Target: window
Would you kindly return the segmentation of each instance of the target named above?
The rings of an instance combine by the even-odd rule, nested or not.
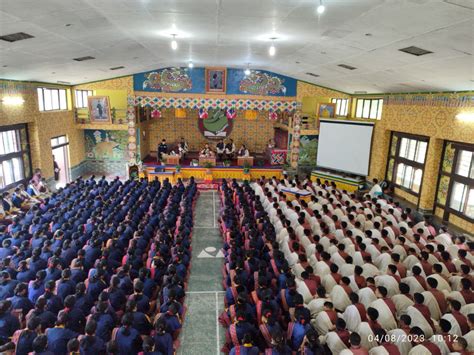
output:
[[[419,137],[408,135],[401,133],[393,132],[391,146],[389,156],[389,163],[387,171],[387,180],[394,182],[398,186],[415,194],[419,194],[422,182],[424,167],[428,144],[428,139],[423,137]]]
[[[356,104],[356,118],[378,119],[377,120],[381,119],[383,99],[357,99]]]
[[[450,209],[458,212],[463,216],[474,219],[474,146],[471,151],[461,146],[456,149],[454,168],[454,174],[451,174],[452,185],[450,191],[448,200]]]
[[[336,115],[339,116],[347,116],[348,113],[349,99],[339,99],[333,98],[332,101],[332,103],[336,104]]]
[[[87,108],[88,106],[88,96],[93,96],[93,94],[92,90],[75,90],[75,107],[78,108]]]
[[[31,170],[26,125],[18,125],[16,126],[10,126],[0,127],[0,189],[4,189],[8,188],[30,176]]]
[[[39,111],[66,110],[67,110],[67,98],[66,89],[37,88],[39,108]]]
[[[460,150],[460,151],[458,155],[458,159],[456,169],[456,174],[466,177],[474,179],[474,153],[471,151],[464,150]]]
[[[66,135],[62,135],[64,136],[59,136],[51,139],[51,145],[53,148],[58,146],[63,145],[68,143],[68,139]]]

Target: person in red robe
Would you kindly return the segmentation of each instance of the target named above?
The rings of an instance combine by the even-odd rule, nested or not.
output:
[[[430,276],[427,280],[428,287],[428,291],[432,293],[433,296],[436,300],[440,309],[441,313],[441,315],[445,314],[447,310],[448,306],[445,296],[443,292],[437,289],[438,283],[438,281],[434,278],[430,278]]]
[[[425,298],[424,297],[421,293],[416,293],[414,294],[414,298],[415,304],[412,306],[415,308],[419,311],[430,325],[433,330],[434,333],[436,333],[436,330],[433,322],[431,318],[431,314],[429,308],[424,303]]]

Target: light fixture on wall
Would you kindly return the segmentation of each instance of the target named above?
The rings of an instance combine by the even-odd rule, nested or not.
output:
[[[177,50],[178,46],[178,44],[176,40],[176,34],[172,34],[173,40],[171,42],[171,46],[172,50]]]
[[[323,14],[325,10],[325,6],[323,4],[322,0],[320,0],[320,4],[317,8],[318,15],[319,14]]]
[[[271,46],[269,48],[269,54],[270,56],[274,56],[276,53],[276,48],[274,42],[277,38],[275,37],[273,37],[269,39],[273,42],[271,42]]]
[[[2,98],[2,103],[9,106],[16,106],[21,105],[23,104],[25,100],[20,96],[6,96]]]
[[[461,112],[456,115],[456,119],[457,119],[464,122],[474,122],[474,112]]]
[[[250,63],[247,63],[247,66],[245,70],[244,69],[244,74],[247,76],[251,74],[250,65]]]
[[[194,66],[193,62],[191,61],[188,62],[188,67],[191,68],[195,67]]]

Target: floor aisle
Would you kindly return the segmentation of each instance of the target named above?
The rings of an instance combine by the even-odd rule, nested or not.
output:
[[[222,312],[224,295],[221,284],[222,276],[221,271],[222,259],[220,251],[222,241],[217,224],[220,204],[217,191],[201,192],[197,202],[192,244],[193,249],[192,256],[192,266],[186,299],[186,304],[188,308],[180,338],[181,346],[177,354],[183,355],[200,354],[219,354],[224,340],[224,330],[217,321],[218,315]]]

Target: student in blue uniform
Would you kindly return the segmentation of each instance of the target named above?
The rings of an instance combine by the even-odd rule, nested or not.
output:
[[[10,300],[0,301],[0,345],[7,343],[12,336],[20,327],[20,323],[17,317],[11,314],[11,309],[12,304]]]
[[[27,285],[23,283],[19,283],[15,288],[15,294],[13,297],[9,298],[12,304],[12,309],[16,310],[21,309],[23,315],[26,316],[26,315],[30,310],[34,308],[34,307],[33,303],[29,300],[27,296],[28,294],[28,289]]]
[[[67,296],[72,295],[75,293],[76,284],[75,282],[71,280],[71,271],[68,267],[62,271],[61,275],[61,279],[57,282],[56,288],[57,292],[56,292],[63,302]]]
[[[15,347],[15,355],[26,355],[33,351],[33,342],[37,335],[41,333],[41,323],[40,318],[34,317],[27,322],[27,327],[24,329],[17,330],[14,334],[12,338],[12,343]]]
[[[78,333],[82,333],[86,322],[86,318],[83,312],[80,308],[76,306],[76,299],[75,295],[70,295],[65,298],[64,304],[64,308],[63,312],[66,312],[68,316],[68,320],[66,324],[66,327],[71,330]]]
[[[47,337],[48,343],[48,350],[56,354],[67,354],[67,344],[69,340],[78,336],[77,332],[74,332],[69,329],[65,328],[65,326],[68,320],[68,316],[66,312],[60,312],[57,318],[55,327],[47,329],[45,333]]]
[[[136,329],[132,327],[133,319],[133,315],[127,312],[122,319],[122,326],[113,330],[112,334],[112,338],[116,343],[120,354],[127,354],[136,355],[140,350],[142,341],[139,333]]]
[[[173,340],[171,335],[166,330],[166,322],[162,319],[158,319],[155,326],[156,333],[153,338],[155,347],[155,350],[160,352],[164,355],[173,355]]]
[[[57,355],[51,351],[48,350],[48,339],[46,335],[39,335],[34,339],[33,344],[33,352],[30,353],[30,355]]]
[[[307,321],[306,316],[300,309],[295,309],[295,321],[288,324],[287,337],[290,343],[290,346],[293,351],[298,351],[303,341],[307,331],[311,327]]]
[[[256,355],[260,354],[259,348],[253,345],[252,336],[252,335],[248,333],[246,334],[245,334],[242,340],[242,345],[237,345],[233,347],[229,353],[229,355]]]
[[[85,329],[85,335],[81,335],[78,339],[80,343],[80,351],[81,355],[93,355],[102,354],[105,350],[105,343],[100,337],[96,336],[97,323],[91,318],[87,323]]]

